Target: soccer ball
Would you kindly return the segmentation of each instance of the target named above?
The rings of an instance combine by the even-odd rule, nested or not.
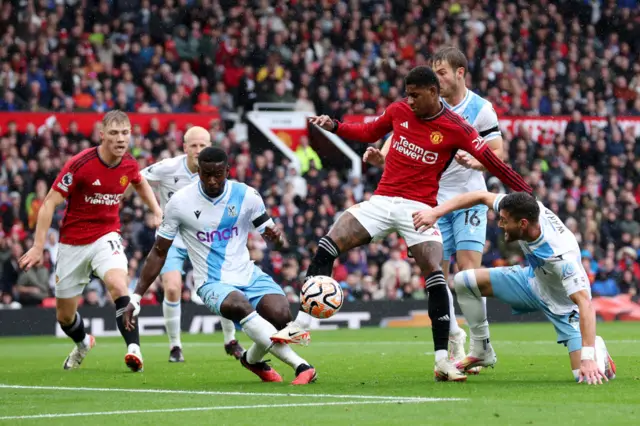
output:
[[[323,319],[329,318],[336,314],[343,305],[344,297],[342,289],[339,283],[329,276],[315,276],[309,278],[302,287],[301,294],[301,309],[305,312],[316,318]]]

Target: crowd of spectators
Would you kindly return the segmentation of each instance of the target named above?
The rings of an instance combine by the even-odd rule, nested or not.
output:
[[[323,0],[235,0],[24,0],[1,3],[0,19],[0,111],[103,112],[113,108],[142,113],[218,112],[224,114],[247,111],[258,101],[293,103],[296,110],[341,117],[346,114],[377,114],[403,94],[402,78],[411,67],[425,63],[442,44],[459,46],[469,59],[468,86],[492,101],[499,115],[572,115],[572,120],[563,134],[544,134],[535,140],[523,130],[503,133],[510,163],[535,186],[537,196],[564,219],[583,247],[583,262],[591,278],[594,295],[636,294],[640,277],[640,145],[633,129],[622,129],[615,117],[640,115],[640,10],[636,0],[547,1]],[[230,152],[233,164],[232,177],[258,188],[292,243],[293,249],[283,253],[271,251],[259,237],[250,239],[251,257],[280,282],[292,301],[296,299],[301,280],[318,239],[347,207],[370,197],[381,171],[370,167],[361,179],[346,178],[344,172],[326,169],[307,148],[308,168],[301,177],[269,151],[253,156],[250,141],[241,141],[218,119],[210,124],[213,142]],[[0,117],[0,306],[37,305],[53,294],[54,278],[52,272],[57,260],[59,211],[49,232],[43,265],[28,272],[19,271],[16,260],[30,246],[39,207],[58,170],[72,154],[99,142],[97,131],[83,136],[75,126],[20,132]],[[423,280],[408,254],[405,243],[395,235],[346,254],[336,264],[333,276],[344,284],[348,300],[424,298]],[[155,236],[139,198],[126,199],[122,211],[122,232],[127,245],[132,287]],[[143,166],[180,151],[183,129],[172,127],[166,131],[133,129],[132,152]],[[490,213],[483,264],[490,266],[524,262],[516,245],[505,245],[494,214]],[[109,304],[109,296],[97,279],[86,288],[85,304]],[[583,116],[608,117],[604,129],[587,129]],[[188,273],[183,300],[192,301],[191,280]],[[488,180],[490,190],[504,190],[494,177]],[[162,297],[160,290],[149,293],[149,304]]]

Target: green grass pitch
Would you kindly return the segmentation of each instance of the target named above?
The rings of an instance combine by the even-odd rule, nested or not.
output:
[[[223,351],[221,335],[184,335],[183,342],[186,364],[168,364],[168,346],[165,336],[142,338],[145,372],[137,374],[129,372],[123,362],[126,347],[119,338],[101,338],[79,370],[63,371],[62,364],[72,345],[68,340],[52,338],[1,338],[2,367],[0,371],[0,424],[87,425],[161,424],[180,425],[281,425],[285,424],[324,425],[364,424],[369,425],[482,425],[486,424],[515,425],[609,425],[638,424],[640,416],[640,342],[637,323],[607,323],[597,325],[618,367],[617,378],[602,386],[577,385],[573,380],[565,347],[554,343],[555,334],[550,324],[492,325],[492,341],[498,355],[497,368],[484,370],[479,376],[470,376],[466,383],[435,383],[433,377],[433,359],[430,329],[369,329],[313,332],[310,346],[295,349],[318,369],[318,382],[307,386],[290,386],[293,370],[272,358],[272,364],[286,381],[278,384],[263,383]],[[249,340],[240,333],[241,342],[248,346]]]

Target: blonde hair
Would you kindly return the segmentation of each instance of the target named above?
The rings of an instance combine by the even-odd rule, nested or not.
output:
[[[113,124],[130,124],[129,118],[126,113],[120,110],[111,110],[105,114],[102,120],[102,125],[104,129]]]
[[[211,135],[208,130],[202,127],[198,126],[193,126],[186,131],[183,137],[184,143],[187,144],[192,139],[196,139],[200,138],[204,139],[211,144]]]

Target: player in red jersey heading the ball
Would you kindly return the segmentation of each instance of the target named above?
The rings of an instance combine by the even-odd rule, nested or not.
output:
[[[436,226],[422,233],[414,230],[412,212],[436,207],[440,176],[455,158],[457,150],[464,150],[476,158],[492,173],[513,190],[531,192],[531,188],[523,179],[496,156],[474,128],[465,122],[463,118],[447,109],[439,99],[440,89],[437,77],[431,68],[421,66],[411,70],[405,80],[407,98],[390,105],[382,115],[372,122],[364,124],[347,124],[338,122],[325,115],[311,118],[312,123],[345,139],[373,143],[393,131],[393,141],[387,157],[382,179],[370,200],[353,206],[342,215],[326,236],[319,241],[317,252],[307,272],[307,278],[317,275],[331,275],[334,261],[341,253],[368,243],[375,237],[381,237],[396,231],[404,238],[412,254],[424,274],[428,295],[428,312],[431,319],[436,358],[435,369],[436,380],[461,381],[467,378],[448,360],[449,316],[449,298],[443,273],[440,265],[443,257],[442,237]],[[295,343],[295,334],[308,335],[298,324],[301,316],[309,315],[301,311],[295,322],[273,336],[272,341]]]
[[[117,326],[127,345],[126,364],[134,372],[141,371],[143,366],[138,329],[125,330],[122,315],[129,302],[127,259],[121,244],[119,210],[122,197],[130,183],[154,215],[154,225],[158,226],[162,219],[162,213],[152,189],[140,173],[137,161],[127,152],[131,133],[131,122],[124,112],[114,110],[105,114],[102,122],[101,145],[82,151],[67,162],[57,177],[38,214],[34,245],[19,261],[21,268],[28,269],[41,261],[46,234],[50,227],[55,209],[67,199],[67,204],[60,231],[60,247],[56,272],[56,307],[57,319],[62,329],[77,345],[63,363],[63,369],[71,369],[79,367],[88,352],[95,345],[95,339],[85,332],[83,321],[77,310],[78,300],[89,281],[92,272],[104,282],[115,304]]]

